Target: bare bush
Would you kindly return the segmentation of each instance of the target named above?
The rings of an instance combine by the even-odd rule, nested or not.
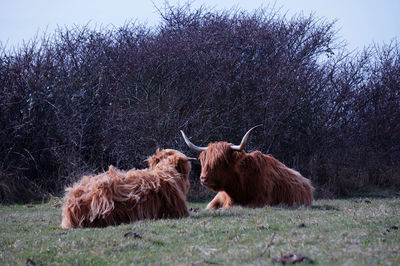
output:
[[[247,128],[260,123],[265,126],[251,137],[249,148],[272,154],[287,165],[298,169],[316,185],[317,196],[342,195],[362,186],[399,184],[398,168],[399,162],[399,45],[395,42],[389,45],[372,47],[359,54],[346,54],[345,48],[336,40],[334,24],[314,17],[298,16],[288,19],[275,10],[267,9],[259,10],[251,14],[243,12],[216,12],[203,9],[192,10],[190,6],[166,7],[160,14],[164,20],[158,27],[150,28],[130,23],[120,28],[89,28],[89,26],[58,30],[52,35],[37,39],[13,51],[2,48],[0,59],[0,153],[1,201],[14,200],[21,185],[29,195],[50,193],[57,194],[83,174],[105,170],[111,164],[123,169],[145,166],[143,160],[157,148],[174,148],[190,154],[179,136],[179,129],[184,129],[195,142],[206,143],[223,139],[239,140]],[[191,177],[193,196],[189,193],[188,198],[193,200],[208,195],[197,183],[198,171],[195,166]],[[16,180],[27,180],[23,184]]]

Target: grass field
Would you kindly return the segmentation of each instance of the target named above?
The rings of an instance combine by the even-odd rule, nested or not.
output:
[[[307,257],[300,263],[307,264],[311,262],[322,265],[400,265],[400,198],[380,199],[366,198],[343,200],[316,200],[311,207],[290,208],[284,207],[268,207],[256,209],[249,209],[237,207],[227,211],[203,211],[205,203],[189,203],[191,217],[180,219],[135,222],[137,223],[99,229],[62,230],[59,225],[61,218],[60,199],[54,199],[47,203],[41,204],[0,206],[0,265],[78,264],[89,265],[114,264],[172,264],[176,265],[233,264],[271,264],[277,258],[290,253],[298,253]]]

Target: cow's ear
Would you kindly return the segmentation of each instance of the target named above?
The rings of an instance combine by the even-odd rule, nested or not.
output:
[[[175,166],[177,171],[182,174],[187,174],[185,173],[189,170],[187,170],[186,164],[188,161],[187,159],[179,158],[177,161],[176,166]]]
[[[179,158],[176,162],[176,163],[175,167],[178,172],[181,173],[184,171],[184,163],[183,159]]]
[[[237,160],[238,154],[240,154],[240,152],[235,150],[229,149],[229,151],[226,159],[228,164],[232,164],[233,163]]]
[[[230,149],[229,152],[226,153],[224,157],[224,162],[226,167],[228,167],[232,165],[236,165],[236,163],[240,160],[241,152],[233,150]]]
[[[152,156],[145,160],[145,162],[147,162],[150,168],[154,167],[160,162],[160,158],[155,155]]]

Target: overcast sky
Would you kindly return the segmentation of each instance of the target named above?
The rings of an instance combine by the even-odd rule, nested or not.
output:
[[[158,24],[160,19],[155,6],[163,8],[165,0],[143,0],[139,1],[117,0],[67,0],[0,0],[0,41],[8,48],[21,45],[25,41],[29,41],[37,34],[42,35],[44,31],[51,34],[59,26],[85,25],[90,22],[90,25],[101,25],[106,26],[111,24],[118,27],[131,20],[136,20],[142,23],[146,23],[150,26]],[[289,17],[295,14],[302,13],[306,15],[312,12],[318,17],[324,17],[330,20],[338,19],[336,27],[339,31],[338,36],[347,41],[350,49],[362,48],[374,42],[379,43],[388,43],[395,38],[400,39],[400,0],[273,0],[269,1],[253,0],[193,0],[191,5],[195,8],[201,5],[217,10],[236,8],[252,11],[262,6],[274,5],[286,12]],[[170,5],[187,2],[185,1],[169,0]]]

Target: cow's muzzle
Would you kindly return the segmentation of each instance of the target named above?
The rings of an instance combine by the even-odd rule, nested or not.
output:
[[[206,177],[200,177],[201,184],[204,185],[208,185],[208,178]]]

